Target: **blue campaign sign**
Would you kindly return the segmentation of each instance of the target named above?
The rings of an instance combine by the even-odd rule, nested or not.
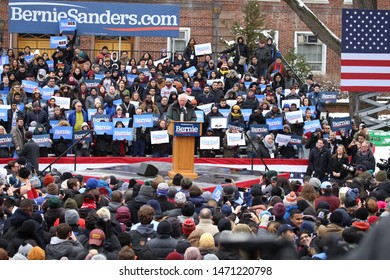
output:
[[[241,109],[241,112],[244,118],[244,121],[247,121],[245,122],[249,121],[249,118],[252,113],[252,109]]]
[[[217,110],[225,117],[229,117],[228,116],[231,111],[230,109],[221,109]]]
[[[321,124],[319,120],[317,118],[316,120],[310,121],[305,121],[304,124],[304,133],[311,132],[313,132],[318,128],[322,129],[321,128]]]
[[[51,36],[50,39],[50,48],[55,48],[59,47],[61,48],[65,48],[68,42],[68,40],[66,36]]]
[[[257,101],[262,102],[264,100],[265,96],[266,95],[260,94],[258,94],[254,96],[259,100]]]
[[[316,110],[315,106],[302,106],[299,108],[302,113],[302,116],[305,116],[307,108],[308,110],[308,107],[311,111],[313,117],[315,118],[316,116]]]
[[[12,139],[12,135],[10,134],[3,134],[1,135],[0,136],[0,148],[10,147],[14,147],[14,145]]]
[[[75,21],[77,25],[78,35],[122,36],[172,37],[179,38],[180,16],[180,5],[144,4],[123,3],[107,2],[86,2],[72,1],[60,2],[56,1],[44,2],[37,0],[26,1],[24,0],[10,0],[8,11],[8,24],[10,33],[23,33],[42,34],[43,29],[45,34],[58,34],[59,28],[59,22],[62,20]]]
[[[197,68],[195,66],[191,66],[193,67],[190,67],[184,70],[183,72],[184,72],[188,73],[191,78],[195,73],[196,71],[197,73]]]
[[[41,88],[39,89],[42,96],[43,101],[44,100],[48,100],[52,97],[54,93],[54,89],[52,88]]]
[[[340,118],[332,118],[331,121],[331,125],[332,131],[339,131],[343,129],[346,130],[351,130],[352,128],[352,124],[351,117],[344,117]]]
[[[96,115],[97,109],[88,109],[87,112],[88,116],[88,120],[91,120],[92,117],[95,113]]]
[[[338,92],[321,92],[320,95],[320,103],[327,103],[325,102],[332,103],[336,103],[337,99]]]
[[[245,130],[245,125],[242,124],[238,122],[236,122],[228,124],[228,128],[231,130],[234,129],[240,132],[246,131]]]
[[[59,121],[57,120],[50,120],[49,122],[49,126],[51,127],[49,131],[49,133],[53,134],[54,132],[54,128],[58,125]]]
[[[31,64],[29,63],[34,59],[34,55],[27,55],[29,56],[24,56],[24,58],[27,64]]]
[[[9,64],[9,57],[4,55],[2,57],[1,55],[0,64],[0,65]]]
[[[160,119],[160,115],[155,113],[153,115],[153,126],[156,127],[158,126]]]
[[[122,99],[117,99],[113,101],[113,104],[116,106],[118,106],[123,103]]]
[[[200,125],[199,123],[181,122],[175,122],[174,125],[174,136],[200,136],[201,132],[200,129]]]
[[[219,201],[221,199],[222,195],[223,187],[221,185],[217,185],[212,194],[212,198],[216,200],[217,201]]]
[[[22,79],[22,84],[24,88],[24,91],[27,93],[33,93],[34,89],[38,88],[38,83],[33,81],[23,80]]]
[[[197,119],[196,121],[202,123],[204,122],[204,112],[201,110],[195,110],[195,112]]]
[[[302,136],[297,135],[293,134],[290,139],[287,145],[288,146],[294,146],[301,147],[302,145]]]
[[[82,131],[78,131],[74,132],[73,137],[73,142],[76,142],[89,132],[89,130],[80,130]],[[86,142],[91,142],[92,140],[92,135],[91,133],[87,135],[83,140]]]
[[[84,80],[84,81],[86,84],[87,88],[95,88],[99,85],[100,81],[101,80],[94,79],[92,80]]]
[[[123,140],[132,141],[133,139],[133,128],[114,128],[113,131],[113,140]]]
[[[109,122],[110,119],[108,115],[103,114],[101,115],[92,115],[91,118],[91,122],[95,124],[97,122]]]
[[[33,136],[32,140],[36,143],[37,143],[39,147],[51,147],[51,143],[50,134],[44,134],[40,135],[33,135]]]
[[[111,122],[96,122],[98,123],[94,123],[94,130],[97,135],[104,135],[102,134],[112,135],[113,133],[113,123]]]
[[[8,110],[4,108],[0,108],[0,120],[6,122],[8,121]]]
[[[76,30],[77,26],[77,21],[75,20],[68,20],[64,19],[59,21],[59,28],[60,32],[74,32]]]
[[[142,114],[140,115],[134,115],[133,118],[133,127],[136,128],[142,127],[151,128],[153,127],[153,114]]]
[[[132,74],[127,74],[127,80],[130,86],[131,85],[132,85],[135,78],[139,76],[138,75]]]
[[[104,74],[95,74],[95,79],[100,80],[101,80],[105,77]]]
[[[132,118],[113,118],[112,121],[114,125],[115,128],[115,126],[118,121],[122,122],[125,127],[129,127],[129,126],[131,119]]]
[[[73,138],[73,127],[69,126],[56,126],[55,128],[54,126],[53,139],[59,139],[62,137],[67,140],[72,140]]]
[[[18,104],[17,105],[17,109],[22,112],[24,112],[25,105],[22,103]]]
[[[269,125],[265,124],[251,124],[250,127],[250,132],[251,136],[260,135],[265,136],[269,134]]]
[[[246,88],[247,89],[248,89],[250,85],[252,82],[253,81],[247,81],[245,82],[244,83],[244,84]]]
[[[54,71],[54,60],[47,60],[46,63],[48,66],[49,71]]]
[[[281,118],[266,119],[266,123],[269,127],[270,132],[271,131],[276,130],[282,130],[283,128],[283,118],[279,117]]]

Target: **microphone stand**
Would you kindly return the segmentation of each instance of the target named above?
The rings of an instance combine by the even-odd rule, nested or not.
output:
[[[256,153],[256,154],[260,159],[265,168],[265,171],[269,171],[269,169],[262,156],[258,149],[255,147],[253,142],[249,136],[248,136],[246,132],[243,132],[243,133],[248,141],[252,147],[252,148]],[[254,171],[253,173],[254,161],[254,157],[252,157],[251,162],[251,170],[253,176]]]

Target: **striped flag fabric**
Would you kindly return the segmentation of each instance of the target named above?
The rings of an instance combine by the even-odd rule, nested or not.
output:
[[[359,92],[377,92],[390,91],[390,11],[384,10],[367,10],[343,9],[342,16],[342,42],[341,65],[341,81],[340,86],[342,91]]]

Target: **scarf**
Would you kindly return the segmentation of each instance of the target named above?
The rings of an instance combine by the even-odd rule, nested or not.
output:
[[[269,143],[267,140],[272,136],[268,135],[263,139],[263,142],[265,146],[269,151],[269,153],[273,153],[275,149],[275,147],[274,143],[270,144]]]
[[[231,111],[231,116],[235,118],[237,118],[241,117],[242,113],[241,115],[241,112],[236,113],[232,112]]]

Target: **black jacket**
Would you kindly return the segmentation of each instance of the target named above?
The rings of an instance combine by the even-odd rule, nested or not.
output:
[[[39,164],[38,160],[40,156],[40,150],[38,144],[33,141],[34,140],[29,140],[24,146],[20,152],[19,155],[21,157],[25,157],[28,163],[29,163],[33,166],[35,170],[39,170]]]
[[[324,147],[322,150],[315,148],[310,151],[309,158],[309,165],[307,171],[307,175],[312,175],[313,171],[314,172],[314,176],[318,178],[322,178],[325,174],[329,174],[330,172],[330,164],[331,156],[329,150]]]

